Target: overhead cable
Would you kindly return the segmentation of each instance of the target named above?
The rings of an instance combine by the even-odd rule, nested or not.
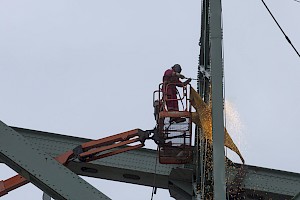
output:
[[[299,57],[300,59],[300,55],[299,53],[292,43],[291,41],[285,33],[277,21],[273,15],[264,1],[265,0],[261,0],[264,5],[275,22],[281,31],[284,35],[289,44],[290,44]],[[299,0],[294,0],[297,1]]]

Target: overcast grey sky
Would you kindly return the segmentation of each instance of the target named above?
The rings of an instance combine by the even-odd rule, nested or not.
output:
[[[200,1],[158,0],[147,1],[129,0],[125,1],[115,0],[107,1],[51,0],[0,0],[0,75],[1,81],[0,120],[9,125],[14,126],[75,136],[96,139],[135,128],[150,129],[155,125],[152,104],[152,94],[161,80],[163,72],[173,64],[180,63],[183,67],[183,75],[196,78],[199,50],[198,44],[200,33]],[[229,0],[223,2],[225,85],[225,97],[232,105],[240,117],[241,129],[237,131],[229,130],[240,147],[247,164],[264,167],[296,172],[300,172],[300,156],[298,155],[300,99],[299,89],[300,59],[289,45],[259,0]],[[273,13],[296,47],[300,50],[300,4],[292,0],[265,0]],[[113,199],[150,199],[152,188],[93,179],[88,179],[97,188]],[[7,194],[2,200],[29,199],[41,199],[42,192],[30,184]],[[0,180],[15,174],[4,165],[0,165]],[[167,191],[159,190],[154,199],[171,199]],[[154,143],[148,141],[147,148],[156,148]],[[232,125],[228,119],[228,126]]]

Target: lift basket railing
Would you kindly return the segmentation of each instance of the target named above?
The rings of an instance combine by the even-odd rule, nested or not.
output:
[[[170,84],[159,84],[159,90],[155,91],[153,96],[154,108],[154,112],[155,118],[157,122],[157,126],[159,138],[159,159],[160,163],[167,164],[176,164],[189,163],[192,158],[192,148],[191,146],[192,132],[191,109],[189,93],[190,95],[190,85],[176,84],[168,83]],[[170,87],[173,91],[175,87],[177,95],[170,98],[169,91]],[[170,105],[175,105],[173,104],[178,103],[178,110],[169,109]]]

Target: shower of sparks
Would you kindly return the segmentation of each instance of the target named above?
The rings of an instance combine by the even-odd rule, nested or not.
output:
[[[240,115],[239,114],[237,110],[233,104],[227,100],[225,100],[225,126],[230,135],[237,146],[241,152],[241,153],[245,151],[246,149],[246,140],[244,131],[244,127],[241,121]],[[236,157],[235,153],[231,152],[233,151],[228,151],[227,154],[227,156],[231,159]],[[236,158],[238,159],[234,159],[233,161],[237,161],[240,159]]]

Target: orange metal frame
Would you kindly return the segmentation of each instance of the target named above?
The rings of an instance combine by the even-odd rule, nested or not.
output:
[[[153,96],[153,105],[156,106],[155,111],[157,126],[159,137],[159,159],[160,163],[165,164],[174,164],[189,163],[192,158],[191,135],[192,130],[191,113],[191,109],[189,93],[190,84],[185,85],[177,83],[169,83],[167,84],[161,83],[158,90],[154,91]],[[164,130],[165,122],[165,118],[186,118],[188,122],[188,130],[184,130],[181,130],[182,128],[180,124],[176,125],[172,125],[171,122],[168,127],[173,127],[172,131],[179,133],[183,131],[182,136],[175,136],[178,138],[182,138],[184,142],[182,145],[178,146],[170,146],[170,144],[164,142],[166,139],[166,134],[170,131]],[[167,91],[168,87],[174,87],[172,86],[178,87],[182,96],[178,95],[176,98],[172,99],[167,98]],[[168,111],[166,104],[167,101],[173,101],[182,102],[182,107],[177,111]],[[169,156],[168,153],[178,151],[175,156],[170,154]],[[174,127],[179,128],[177,129],[174,130]],[[186,135],[186,131],[190,132]],[[181,154],[183,156],[177,156]],[[178,94],[180,92],[177,90]],[[187,141],[189,143],[184,143]]]
[[[78,158],[79,160],[84,162],[88,162],[117,154],[136,149],[143,147],[146,139],[150,139],[150,133],[146,131],[139,129],[136,129],[128,131],[122,133],[107,137],[102,139],[90,141],[86,143],[84,143],[78,147],[83,152],[77,154],[72,150],[66,152],[54,158],[63,165],[67,165],[70,160]],[[5,195],[9,192],[30,182],[19,174],[15,176],[10,178],[6,180],[0,181],[0,197]],[[136,144],[132,146],[127,146],[128,144],[132,144],[140,141],[140,144]]]

